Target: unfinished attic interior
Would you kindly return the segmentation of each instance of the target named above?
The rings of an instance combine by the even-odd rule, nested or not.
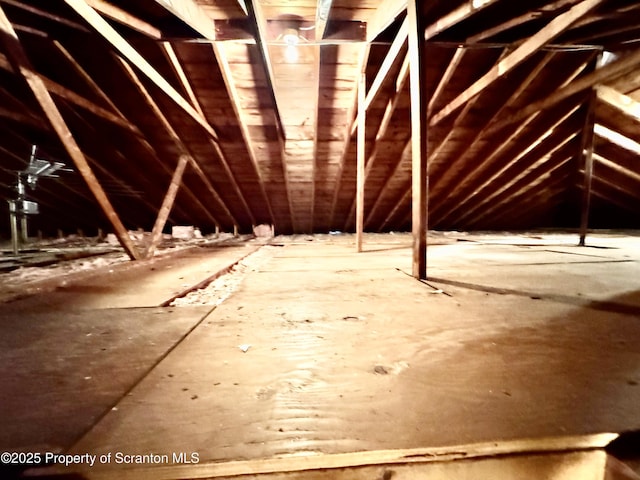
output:
[[[55,0],[0,0],[0,191],[4,221],[0,222],[0,477],[74,479],[458,479],[640,479],[640,3],[626,0]]]

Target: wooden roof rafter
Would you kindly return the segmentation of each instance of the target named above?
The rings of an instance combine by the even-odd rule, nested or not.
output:
[[[389,171],[383,182],[379,192],[375,197],[375,201],[365,219],[365,228],[369,226],[373,220],[379,208],[386,191],[388,188],[392,179],[396,176],[402,165],[404,159],[410,155],[411,143],[410,139],[405,142],[402,153],[393,167]]]
[[[176,54],[174,49],[170,43],[164,41],[163,48],[166,53],[173,68],[176,73],[194,108],[205,118],[205,115],[191,85],[191,84]],[[253,224],[255,224],[255,217],[249,206],[243,193],[224,153],[218,143],[209,138],[209,142],[216,154],[222,165],[234,191],[240,200],[248,216]]]
[[[469,37],[466,41],[470,43],[478,43],[514,28],[519,27],[531,21],[537,20],[543,15],[554,15],[568,6],[574,5],[578,0],[558,0],[546,5],[539,10],[529,11],[519,16],[510,19],[500,24],[485,30],[479,33]]]
[[[357,88],[353,95],[353,99],[346,117],[351,119],[345,129],[344,142],[337,172],[335,185],[333,191],[331,206],[330,208],[329,223],[333,225],[338,202],[338,197],[341,189],[344,170],[352,140],[351,132],[356,125],[357,111]],[[358,71],[362,73],[365,71],[370,51],[370,43],[361,52],[358,62]]]
[[[392,67],[396,61],[402,49],[406,42],[408,33],[408,20],[405,19],[399,29],[369,89],[366,93],[364,110],[367,111],[379,93],[383,83],[386,79]],[[356,118],[352,126],[350,135],[354,134],[359,120]]]
[[[84,69],[64,46],[55,40],[54,44],[72,68],[82,80],[86,84],[89,86],[93,93],[103,100],[110,108],[113,112],[125,122],[130,122],[109,97],[88,73]],[[102,174],[119,184],[125,184],[109,170],[101,166],[99,162],[91,161],[92,166],[102,172]],[[153,212],[155,207],[144,197],[136,193],[133,195],[147,207],[151,207],[150,211]],[[91,124],[82,116],[75,112],[85,126],[93,131],[96,138],[99,134]],[[145,147],[155,153],[150,145],[143,138],[141,132],[134,137]],[[123,157],[122,153],[117,151],[118,156]],[[128,191],[132,189],[127,187]]]
[[[598,123],[596,123],[594,130],[597,136],[605,139],[618,147],[623,149],[628,152],[630,152],[637,156],[640,156],[640,145],[639,143],[620,133],[612,130]]]
[[[213,127],[194,108],[187,100],[182,97],[168,81],[135,49],[112,27],[102,18],[100,14],[86,3],[85,0],[64,0],[75,12],[83,18],[106,40],[118,51],[141,71],[175,103],[199,124],[214,140],[218,141],[218,136]]]
[[[518,185],[513,189],[518,189],[518,192],[511,196],[507,196],[507,200],[502,199],[494,204],[491,209],[484,212],[484,217],[490,217],[495,224],[499,224],[505,218],[512,216],[521,216],[523,212],[527,212],[533,205],[548,204],[549,192],[562,185],[565,185],[575,172],[571,167],[571,160],[575,155],[571,154],[564,157],[558,157],[553,166],[542,176],[536,171],[524,177]],[[565,194],[562,189],[560,193]]]
[[[487,88],[499,78],[504,76],[562,33],[574,23],[587,14],[605,0],[583,0],[566,12],[558,16],[512,51],[508,56],[502,59],[484,75],[447,105],[434,114],[429,123],[432,126],[436,125],[471,99]]]
[[[160,4],[202,35],[206,39],[212,41],[212,48],[219,65],[228,94],[229,93],[236,118],[240,126],[242,135],[257,176],[261,192],[268,209],[272,222],[274,222],[274,215],[270,200],[266,192],[262,175],[257,161],[254,147],[251,140],[245,120],[239,108],[240,104],[228,63],[221,48],[215,42],[217,35],[214,22],[207,21],[209,18],[205,10],[191,0],[177,2],[170,0],[155,0]],[[164,47],[168,57],[194,107],[204,119],[205,116],[171,44],[164,42]],[[216,141],[211,144],[222,164],[236,194],[240,199],[252,223],[256,223],[255,216],[251,210],[234,174],[229,165],[224,153]],[[245,14],[248,11],[244,1],[238,1]]]
[[[140,255],[128,234],[120,218],[116,212],[84,156],[51,96],[45,84],[35,71],[18,37],[4,11],[0,5],[0,29],[3,33],[2,40],[10,54],[11,62],[15,71],[20,73],[29,86],[50,123],[77,169],[84,179],[103,212],[110,222],[118,239],[129,257],[133,260],[141,259]]]
[[[407,0],[383,0],[376,10],[376,14],[369,21],[367,27],[367,41],[368,43],[372,41],[381,33],[392,24],[396,17],[406,10],[407,6]]]
[[[253,143],[245,116],[242,110],[240,96],[233,77],[231,67],[224,51],[224,47],[214,43],[212,48],[217,61],[228,93],[230,97],[232,106],[241,131],[242,136],[247,148],[251,162],[252,163],[259,181],[260,192],[263,197],[273,224],[275,224],[275,217],[269,197],[266,190],[264,178],[257,159],[256,149]],[[285,178],[285,182],[290,211],[292,211],[288,183]],[[252,214],[252,221],[255,225],[255,219]],[[281,137],[278,142],[282,142]]]
[[[593,153],[594,160],[599,163],[605,165],[614,170],[633,182],[640,184],[640,173],[631,170],[622,166],[618,163],[603,156],[596,153]],[[622,184],[620,188],[625,188]],[[631,190],[628,191],[631,193]]]
[[[428,41],[432,38],[484,9],[500,0],[469,0],[448,14],[442,17],[425,29],[424,35],[424,39]]]
[[[511,109],[520,102],[529,87],[538,76],[550,63],[554,57],[554,52],[549,52],[542,58],[505,102],[487,122],[469,140],[469,145],[458,161],[463,162],[467,161],[477,146],[493,137],[496,133],[495,125],[500,123],[505,116],[509,116]],[[432,188],[432,194],[435,199],[432,215],[436,219],[441,205],[437,202],[438,194],[451,185],[457,185],[463,173],[449,168]],[[589,59],[578,66],[562,83],[560,87],[571,84],[579,74],[583,72],[593,60]],[[520,126],[527,125],[537,117],[537,113],[535,113],[521,121]],[[508,138],[514,138],[512,133],[502,131],[502,136]],[[500,142],[502,146],[497,148],[504,148],[504,139]],[[519,128],[515,127],[515,132],[519,132]],[[434,163],[434,171],[438,165]]]
[[[496,149],[471,173],[465,179],[465,183],[459,186],[456,197],[455,207],[447,212],[444,216],[436,217],[438,221],[446,222],[453,219],[459,221],[469,213],[469,202],[477,203],[474,199],[477,195],[499,177],[502,172],[518,161],[525,155],[542,144],[544,140],[554,134],[555,130],[582,106],[578,104],[572,106],[563,114],[549,125],[545,118],[541,122],[544,126],[542,133],[535,135],[531,142],[526,142],[526,146],[504,165],[500,163],[501,157],[515,147],[513,144],[516,139],[522,136],[537,117],[531,117],[527,123],[521,124],[511,136],[505,139],[501,146]],[[538,126],[534,132],[540,131]]]
[[[50,79],[38,72],[38,75],[45,86],[50,93],[90,112],[112,123],[130,131],[135,134],[140,134],[138,128],[128,121],[124,120],[117,115],[87,99],[62,85]],[[13,68],[5,55],[0,52],[0,69],[15,73]]]
[[[276,128],[281,139],[285,140],[285,130],[279,110],[275,86],[275,77],[267,43],[267,23],[260,6],[258,0],[245,0],[245,4],[250,22],[256,34],[256,44],[259,50],[268,86],[268,91],[273,107],[273,112]]]
[[[85,0],[87,4],[102,15],[107,17],[113,20],[155,40],[160,40],[163,36],[162,31],[154,26],[117,6],[104,0]]]
[[[94,93],[104,100],[108,104],[115,114],[122,118],[123,121],[130,122],[113,102],[111,99],[63,46],[56,41],[54,43],[68,61],[72,67],[79,75],[90,87]],[[141,145],[165,172],[171,174],[169,170],[159,158],[155,150],[142,135],[140,131],[140,134],[135,136],[136,139]],[[192,199],[196,200],[197,198],[190,189],[184,186],[185,193]],[[157,207],[152,205],[145,197],[143,204],[153,207],[151,211]],[[94,162],[96,168],[101,168],[97,162]],[[117,179],[109,171],[108,176]],[[204,205],[200,204],[203,211],[206,211]],[[121,57],[117,57],[118,62],[122,61]],[[106,169],[103,169],[103,173],[107,173]],[[213,221],[215,217],[210,217]],[[142,198],[138,197],[139,201]]]
[[[528,76],[521,82],[519,87],[509,96],[503,104],[491,117],[487,118],[486,123],[473,134],[468,140],[468,146],[459,161],[464,163],[471,155],[475,148],[489,137],[488,132],[491,126],[499,120],[508,108],[519,100],[526,90],[537,77],[549,64],[553,58],[553,53],[548,53],[543,58],[532,70]],[[451,185],[457,184],[463,173],[452,169],[447,169],[438,182],[433,187],[432,194],[435,198],[439,192]],[[434,175],[437,171],[437,163],[434,162],[439,151],[435,150],[429,156],[429,160],[434,165],[433,170]],[[433,214],[437,211],[437,205]],[[533,121],[532,117],[529,121]]]
[[[458,217],[455,223],[475,224],[482,215],[487,215],[492,207],[486,208],[487,204],[494,203],[499,199],[506,202],[522,188],[535,180],[536,176],[543,176],[554,167],[553,158],[559,156],[565,159],[573,158],[574,154],[569,151],[564,151],[571,142],[575,139],[576,133],[575,129],[569,129],[569,131],[563,134],[564,139],[557,141],[548,152],[528,160],[524,158],[524,154],[520,155],[506,168],[494,175],[492,179],[481,186],[478,190],[487,189],[492,185],[499,185],[479,201],[474,203]],[[523,159],[526,165],[520,165]]]
[[[176,146],[181,157],[183,156],[187,158],[189,162],[205,185],[207,189],[214,199],[222,208],[225,213],[237,226],[238,222],[213,186],[209,179],[191,153],[186,145],[182,141],[178,133],[164,114],[135,72],[125,59],[118,57],[123,68],[139,91],[147,104],[154,113],[155,116]],[[197,196],[191,194],[192,199],[198,204],[212,221],[219,227],[221,223],[202,202]]]
[[[86,33],[90,32],[85,26],[81,24],[58,15],[52,14],[52,13],[17,0],[2,0],[0,2],[25,11],[37,16],[76,30]]]
[[[594,174],[593,181],[592,192],[593,194],[602,198],[606,198],[609,202],[618,206],[635,214],[637,214],[637,201],[636,199],[637,191],[629,191],[622,187],[617,183],[599,174]]]
[[[622,113],[630,117],[640,123],[640,103],[632,98],[618,91],[611,87],[604,85],[598,85],[596,88],[597,96],[598,100],[607,104],[613,107]]]
[[[492,126],[490,133],[495,134],[507,126],[517,123],[536,112],[544,110],[553,106],[567,98],[589,89],[597,84],[606,83],[628,74],[634,77],[640,77],[640,76],[632,72],[640,66],[640,49],[639,49],[626,56],[622,57],[591,72],[567,84],[540,100],[533,102],[527,106],[518,110]]]
[[[396,203],[396,204],[383,221],[377,231],[380,232],[386,229],[387,226],[391,223],[392,219],[398,215],[403,209],[405,209],[411,205],[411,196],[412,192],[411,187],[411,181],[409,180],[406,187],[401,197]]]

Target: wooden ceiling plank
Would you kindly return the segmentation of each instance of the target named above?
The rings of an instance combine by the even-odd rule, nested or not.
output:
[[[521,121],[528,116],[534,113],[551,107],[571,96],[584,91],[598,84],[607,83],[613,80],[628,74],[640,66],[640,48],[627,55],[603,66],[555,91],[543,99],[536,101],[506,117],[501,121],[496,123],[491,129],[491,133],[497,133],[506,126],[517,123]]]
[[[259,182],[260,192],[267,207],[273,226],[276,222],[275,217],[269,197],[266,191],[264,178],[257,159],[256,149],[253,143],[247,122],[242,110],[242,102],[237,88],[233,78],[233,74],[225,52],[224,47],[218,44],[213,44],[212,48],[220,69],[226,89],[229,95],[234,112],[239,125],[244,142],[246,146],[257,177]],[[292,211],[288,182],[285,181],[290,212]],[[251,213],[252,223],[256,223],[253,215]],[[242,195],[243,200],[246,201]]]
[[[487,7],[497,2],[499,0],[490,0],[472,1],[470,0],[460,6],[445,16],[439,18],[436,22],[425,28],[424,37],[425,40],[429,40],[439,34]]]
[[[278,107],[275,86],[276,82],[267,42],[267,23],[260,6],[258,0],[246,0],[245,3],[250,21],[256,33],[256,44],[259,50],[267,82],[270,99],[272,101],[276,127],[279,135],[283,140],[286,139],[284,125]]]
[[[45,85],[31,64],[22,45],[2,7],[0,5],[0,29],[3,33],[2,39],[15,70],[21,74],[29,86],[63,145],[90,189],[105,215],[111,223],[117,237],[130,259],[135,260],[142,258],[133,243],[119,217],[94,174],[85,157],[75,140]]]
[[[132,68],[125,59],[119,58],[122,66],[129,76],[131,80],[143,97],[143,98],[176,146],[181,156],[185,156],[189,159],[189,163],[194,169],[216,202],[220,204],[225,214],[233,221],[234,225],[238,225],[237,221],[215,189],[187,147],[183,142],[178,134]],[[215,216],[211,215],[210,208],[207,208],[197,196],[193,195],[192,198],[198,204],[217,227],[220,227],[220,223]]]
[[[190,103],[179,94],[157,70],[114,29],[91,7],[83,0],[63,0],[75,11],[83,18],[102,36],[127,59],[139,69],[159,88],[173,101],[198,123],[214,140],[218,141],[218,136],[211,125],[192,107]]]
[[[566,12],[556,17],[538,32],[530,37],[506,57],[501,60],[484,75],[433,116],[430,121],[430,125],[436,125],[471,99],[479,94],[491,85],[499,78],[507,74],[535,53],[542,47],[562,33],[575,22],[588,13],[605,0],[583,0]]]
[[[161,30],[131,14],[123,9],[112,4],[104,0],[85,0],[88,5],[103,15],[119,23],[128,27],[153,39],[157,40],[161,39],[163,35]]]

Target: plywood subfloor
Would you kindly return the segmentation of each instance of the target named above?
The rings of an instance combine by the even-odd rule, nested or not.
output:
[[[638,238],[602,236],[602,248],[579,249],[573,237],[500,237],[500,241],[489,241],[488,237],[436,238],[430,250],[430,274],[441,281],[419,282],[410,277],[410,238],[406,236],[369,237],[365,253],[355,254],[352,236],[279,238],[283,246],[270,246],[272,257],[245,277],[238,291],[215,309],[104,417],[67,450],[71,453],[169,454],[176,452],[197,453],[200,463],[261,459],[276,457],[454,445],[477,442],[640,429],[640,275]],[[124,465],[101,465],[101,469],[120,468]]]

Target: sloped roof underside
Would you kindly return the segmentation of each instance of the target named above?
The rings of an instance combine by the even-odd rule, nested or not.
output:
[[[125,228],[151,230],[180,158],[189,157],[167,225],[193,224],[208,233],[216,228],[249,232],[254,224],[274,224],[277,233],[355,231],[357,88],[363,71],[367,86],[366,134],[365,231],[408,230],[411,225],[411,132],[405,4],[396,0],[228,0],[224,1],[104,0],[0,0],[3,9],[30,63],[50,93],[67,126]],[[421,86],[428,102],[429,227],[433,229],[505,229],[543,227],[576,227],[579,222],[585,174],[585,152],[592,152],[591,227],[640,227],[640,3],[625,0],[483,1],[436,0],[421,5],[426,42],[426,75]],[[111,230],[110,223],[15,64],[15,45],[5,32],[0,47],[0,193],[5,202],[15,198],[16,173],[27,168],[32,145],[38,145],[37,157],[66,163],[57,178],[42,178],[27,195],[40,204],[40,215],[30,217],[31,227],[45,233]],[[300,38],[297,47],[286,46],[283,33],[294,26]],[[88,7],[102,23],[91,23],[82,13]],[[140,57],[126,56],[121,45],[134,49]],[[8,236],[9,220],[0,223],[0,234]],[[104,38],[108,26],[117,37]]]

